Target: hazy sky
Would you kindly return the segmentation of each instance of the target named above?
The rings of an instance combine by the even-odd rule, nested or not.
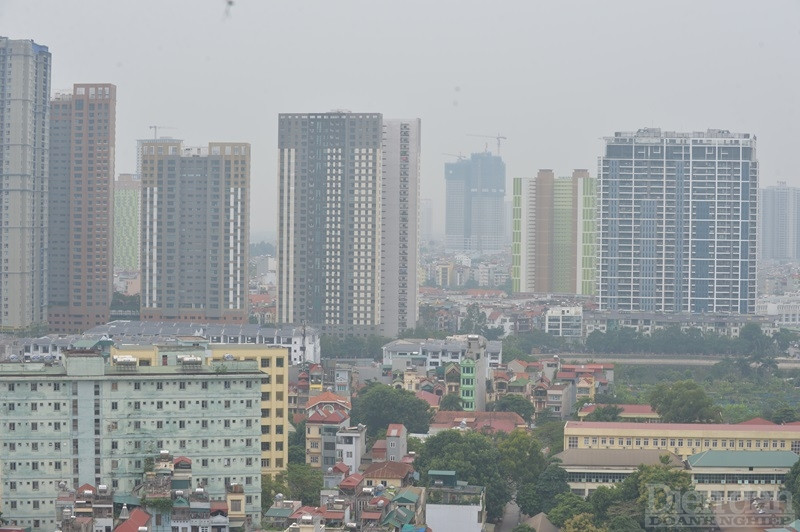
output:
[[[594,176],[602,137],[621,130],[655,127],[671,130],[704,130],[711,127],[757,134],[762,185],[784,180],[800,187],[800,0],[744,1],[520,1],[234,0],[230,8],[224,0],[0,0],[0,35],[32,39],[49,47],[53,57],[53,90],[68,89],[76,82],[112,82],[118,86],[116,173],[135,172],[135,139],[153,137],[149,125],[172,126],[161,134],[185,139],[187,145],[204,145],[209,141],[243,141],[252,143],[252,236],[273,235],[276,222],[278,112],[320,112],[335,109],[381,113],[390,118],[422,118],[422,196],[435,199],[438,221],[443,221],[444,163],[452,159],[442,154],[495,149],[495,140],[466,136],[470,133],[508,136],[500,151],[507,163],[508,177],[531,175],[542,167],[566,176],[573,168],[588,168]]]

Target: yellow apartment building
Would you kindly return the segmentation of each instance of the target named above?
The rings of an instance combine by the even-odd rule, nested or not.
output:
[[[232,361],[249,360],[257,361],[260,369],[264,375],[261,380],[261,474],[273,475],[285,470],[288,460],[288,435],[289,431],[288,402],[288,370],[290,353],[287,347],[252,344],[210,344],[205,339],[193,337],[188,338],[182,337],[175,344],[155,345],[141,345],[127,344],[111,348],[111,364],[115,365],[118,360],[133,357],[140,366],[154,366],[179,365],[185,357],[200,357],[203,364],[210,365],[212,360]]]
[[[694,424],[567,421],[564,431],[564,449],[655,449],[672,452],[685,460],[692,455],[709,450],[768,451],[791,451],[800,455],[800,425],[728,424]]]

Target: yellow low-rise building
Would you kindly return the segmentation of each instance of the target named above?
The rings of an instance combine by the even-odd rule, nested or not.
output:
[[[567,421],[564,430],[564,449],[657,449],[671,452],[685,459],[692,455],[709,450],[733,450],[764,451],[787,450],[800,454],[800,425],[726,424],[694,424]]]
[[[287,407],[288,403],[288,384],[289,348],[254,344],[210,344],[204,338],[192,337],[184,337],[173,343],[162,345],[142,345],[124,344],[120,346],[112,346],[110,351],[112,364],[122,357],[134,357],[140,366],[155,366],[178,365],[186,357],[200,357],[202,364],[210,365],[212,360],[219,361],[253,360],[258,362],[259,367],[264,375],[261,380],[261,473],[273,475],[285,470],[288,460],[288,444],[289,422]]]

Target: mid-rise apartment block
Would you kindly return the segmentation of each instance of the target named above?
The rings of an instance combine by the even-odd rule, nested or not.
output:
[[[540,170],[534,178],[515,178],[513,184],[512,215],[512,288],[518,292],[576,294],[593,294],[595,277],[595,196],[596,180],[590,177],[587,170],[575,170],[571,177],[556,177],[552,170]]]
[[[63,365],[47,365],[43,363],[0,363],[0,388],[3,392],[0,466],[3,472],[0,510],[5,518],[37,531],[53,530],[56,522],[55,496],[61,485],[110,484],[112,489],[129,493],[140,482],[151,457],[163,449],[191,456],[202,470],[194,476],[195,487],[203,487],[212,497],[225,498],[228,484],[240,484],[246,497],[245,512],[255,522],[259,522],[261,511],[260,491],[261,385],[264,375],[254,361],[226,361],[205,366],[196,354],[187,354],[175,365],[142,366],[134,357],[119,356],[111,365],[97,352],[71,352],[66,354]]]
[[[141,216],[141,319],[146,320],[199,320],[221,323],[242,323],[247,321],[249,218],[250,145],[245,143],[211,143],[205,148],[185,148],[180,140],[168,139],[140,140],[140,159],[142,187]]]
[[[655,127],[631,132],[619,132],[605,139],[605,151],[599,162],[598,185],[598,275],[596,299],[601,310],[635,311],[752,313],[755,309],[758,197],[758,163],[756,157],[756,140],[753,135],[712,129],[705,132],[685,133],[663,132]]]
[[[274,475],[285,470],[288,459],[288,357],[287,348],[255,345],[238,345],[210,343],[199,337],[185,337],[180,340],[153,345],[149,344],[140,345],[128,344],[110,347],[110,358],[117,367],[133,360],[138,367],[179,367],[187,357],[196,357],[203,366],[211,366],[220,371],[227,371],[228,363],[235,367],[241,362],[255,363],[262,374],[259,386],[260,426],[259,446],[260,452],[259,464],[261,474]]]
[[[0,195],[2,199],[0,204],[2,277],[0,281],[0,332],[19,332],[44,329],[47,321],[48,289],[48,194],[51,55],[47,48],[30,40],[12,40],[0,36],[0,78],[2,85],[0,92]]]
[[[505,164],[500,156],[485,152],[472,154],[470,158],[461,158],[457,161],[445,164],[446,200],[445,245],[447,250],[454,252],[464,251],[474,253],[496,253],[506,248],[504,206],[505,190]]]
[[[115,159],[116,87],[111,84],[75,84],[70,93],[58,94],[51,100],[49,186],[49,300],[48,319],[50,331],[58,333],[76,333],[109,321],[113,284],[113,223]]]
[[[114,184],[114,270],[123,271],[138,271],[140,267],[140,234],[141,226],[140,222],[141,208],[141,180],[136,174],[120,174]]]

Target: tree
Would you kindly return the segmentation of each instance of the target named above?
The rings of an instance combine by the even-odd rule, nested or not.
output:
[[[305,505],[315,505],[319,503],[320,490],[323,488],[323,476],[321,470],[317,469],[305,464],[289,464],[286,473],[286,484],[289,493],[292,499],[301,501]]]
[[[451,470],[456,472],[457,479],[472,485],[485,486],[487,515],[490,520],[501,516],[505,505],[513,497],[507,479],[500,474],[497,464],[501,462],[501,455],[493,440],[489,436],[476,432],[468,431],[446,430],[429,437],[415,459],[414,468],[422,473],[421,482],[426,485],[429,481],[427,475],[428,470]]]
[[[587,415],[585,419],[587,421],[604,421],[608,422],[615,421],[619,421],[620,415],[623,411],[623,408],[616,405],[605,405],[603,406],[597,405],[594,411]]]
[[[537,424],[533,432],[534,437],[539,441],[543,449],[551,456],[563,451],[564,431],[565,422],[561,421],[548,421],[540,424],[537,419]]]
[[[796,408],[794,408],[787,404],[784,403],[777,406],[777,407],[772,413],[769,419],[775,423],[780,424],[790,423],[798,420],[798,412]]]
[[[608,530],[615,532],[645,532],[644,530],[634,518],[629,516],[619,515],[608,521]]]
[[[535,515],[541,512],[549,512],[556,504],[556,495],[570,491],[567,481],[567,472],[556,463],[551,463],[539,476],[536,481],[518,486],[516,501],[521,510],[528,515]]]
[[[555,525],[559,527],[563,527],[567,521],[580,514],[591,514],[592,510],[592,505],[582,497],[572,492],[558,493],[555,498],[556,504],[547,514],[550,521]]]
[[[306,423],[304,419],[294,427],[295,430],[288,435],[288,463],[293,463],[304,464],[306,459],[305,449],[306,443]]]
[[[599,527],[595,525],[595,517],[589,513],[584,513],[575,516],[568,520],[564,525],[561,532],[608,532],[608,528],[604,527]]]
[[[654,411],[659,414],[663,422],[674,423],[691,423],[700,422],[717,423],[721,422],[721,410],[715,406],[704,390],[696,382],[688,380],[668,384],[664,383],[657,385],[650,395],[650,403]]]
[[[501,433],[496,436],[497,446],[501,458],[497,465],[502,477],[510,480],[516,486],[535,481],[548,464],[541,450],[541,445],[528,431],[516,429],[509,434]]]
[[[378,430],[386,428],[390,424],[395,423],[404,424],[408,432],[415,433],[428,433],[431,416],[428,403],[416,397],[414,393],[404,390],[399,390],[389,386],[375,382],[371,382],[352,400],[352,407],[351,416],[353,424],[361,423],[367,426],[368,435],[374,435]]]
[[[463,411],[461,400],[459,396],[455,394],[446,394],[441,400],[439,406],[439,411]]]
[[[261,487],[262,495],[261,499],[262,503],[262,510],[266,511],[273,503],[275,496],[280,493],[283,494],[288,494],[288,488],[286,485],[286,472],[281,472],[273,477],[267,473],[261,476]]]
[[[800,460],[797,460],[785,477],[785,488],[792,496],[792,501],[800,501]],[[800,504],[793,503],[796,517],[800,517]]]
[[[537,532],[534,528],[526,524],[517,524],[512,530],[512,532]]]
[[[523,396],[514,394],[506,394],[494,403],[494,411],[503,412],[514,412],[518,414],[524,419],[526,423],[530,423],[534,413],[534,405],[528,399]]]
[[[480,308],[479,303],[472,303],[467,307],[466,316],[461,321],[461,325],[459,329],[459,334],[476,334],[485,335],[487,327],[487,320],[486,316]]]

